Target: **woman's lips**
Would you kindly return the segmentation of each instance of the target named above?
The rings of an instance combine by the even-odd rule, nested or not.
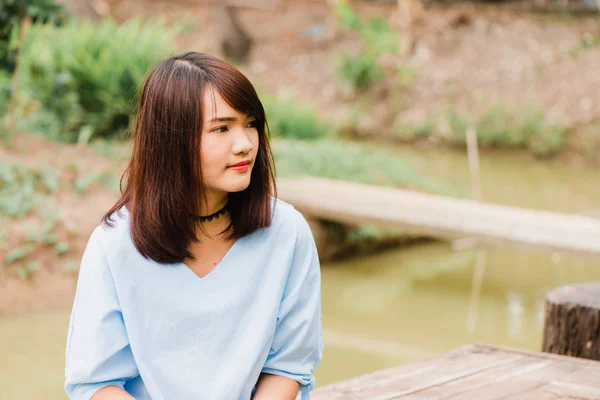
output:
[[[230,168],[235,171],[242,172],[243,172],[247,171],[249,166],[250,162],[249,160],[245,160],[229,167]]]

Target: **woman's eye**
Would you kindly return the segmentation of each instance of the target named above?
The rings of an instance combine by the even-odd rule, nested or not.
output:
[[[222,133],[226,132],[228,129],[228,127],[226,126],[221,126],[216,128],[212,130],[211,131],[211,132]]]
[[[255,120],[251,121],[247,124],[247,127],[252,128],[257,128],[257,121]]]

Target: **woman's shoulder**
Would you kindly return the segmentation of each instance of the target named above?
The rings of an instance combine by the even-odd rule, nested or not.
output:
[[[106,252],[112,252],[122,248],[124,244],[127,244],[131,241],[129,219],[129,213],[126,207],[124,206],[112,214],[111,215],[107,222],[103,221],[95,228],[89,240],[98,240]]]
[[[299,235],[311,234],[309,225],[302,213],[297,210],[294,206],[279,199],[273,197],[273,219],[272,224],[278,230],[282,228],[295,231]]]

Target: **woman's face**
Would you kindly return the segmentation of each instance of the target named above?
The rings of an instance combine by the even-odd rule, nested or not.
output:
[[[231,107],[222,97],[218,91],[208,87],[204,95],[203,109],[204,123],[201,141],[201,161],[202,177],[205,189],[210,194],[218,195],[245,190],[250,184],[251,173],[258,153],[259,141],[255,118],[240,112]]]

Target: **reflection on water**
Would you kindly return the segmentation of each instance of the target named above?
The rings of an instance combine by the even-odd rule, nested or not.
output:
[[[473,330],[467,329],[467,317],[471,304],[471,285],[475,259],[475,250],[453,251],[449,244],[431,243],[400,250],[323,265],[323,317],[325,348],[324,359],[317,372],[317,380],[320,385],[422,358],[469,343],[482,342],[535,350],[540,350],[543,323],[544,295],[548,289],[562,284],[600,279],[600,261],[556,253],[543,253],[505,248],[487,248],[482,290],[473,320]],[[31,399],[65,399],[62,387],[64,346],[69,310],[0,319],[0,400]],[[600,207],[600,183],[595,170],[535,162],[526,157],[495,154],[482,157],[482,180],[486,200],[512,205],[568,212],[579,212]],[[419,151],[401,148],[397,152],[412,162],[425,174],[436,176],[452,184],[468,188],[468,173],[465,157],[461,154]]]

